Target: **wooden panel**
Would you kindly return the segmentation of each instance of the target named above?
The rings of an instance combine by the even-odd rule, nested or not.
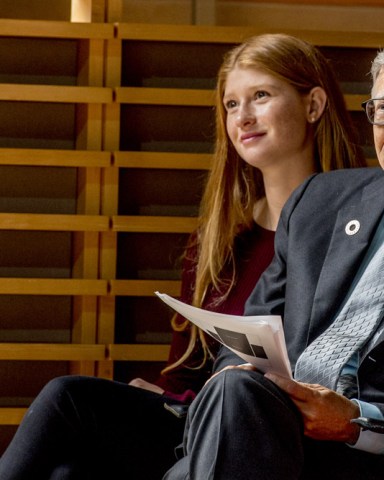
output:
[[[169,233],[167,232],[176,233],[191,233],[196,228],[197,224],[196,218],[182,217],[149,216],[148,216],[112,216],[112,228],[114,231],[125,232],[136,232]]]
[[[105,216],[90,215],[40,214],[8,213],[0,213],[0,229],[7,230],[38,230],[83,232],[88,231],[108,231],[109,227],[109,217]]]
[[[165,169],[171,169],[204,170],[211,169],[212,155],[208,154],[183,153],[163,152],[124,152],[120,151],[113,153],[113,162],[116,167],[134,168]]]
[[[347,103],[347,108],[351,111],[363,111],[362,106],[361,108],[361,103],[369,98],[369,95],[345,95],[346,105]]]
[[[107,19],[107,13],[106,11],[109,0],[91,0],[92,6],[92,22],[106,22],[111,21]]]
[[[77,167],[107,167],[111,165],[112,159],[112,153],[103,151],[94,151],[39,149],[0,148],[0,165],[14,165],[37,166]]]
[[[76,296],[105,295],[107,294],[107,281],[96,279],[57,279],[51,278],[47,279],[39,278],[11,278],[5,277],[0,279],[0,294],[11,295],[72,295]]]
[[[181,285],[181,281],[161,280],[111,280],[109,283],[110,289],[109,294],[115,296],[153,296],[155,291],[165,292],[170,295],[176,297],[180,296]]]
[[[215,96],[214,91],[206,90],[180,89],[173,89],[124,87],[115,88],[115,101],[121,103],[137,104],[170,105],[201,106],[215,106]]]
[[[169,345],[145,344],[112,344],[108,346],[109,357],[108,358],[112,360],[137,361],[165,361],[167,360],[170,348]]]
[[[121,20],[122,16],[123,2],[125,0],[105,0],[106,2],[106,21],[111,22],[117,22]]]
[[[2,407],[4,408],[0,408],[0,425],[18,425],[21,421],[25,414],[27,410],[26,408],[14,408]]]
[[[106,350],[104,345],[68,344],[56,344],[18,343],[0,343],[0,360],[52,360],[56,361],[85,360],[100,360],[104,359]]]
[[[112,89],[103,87],[81,86],[34,85],[8,84],[2,83],[0,91],[0,100],[5,101],[28,101],[49,102],[72,103],[112,103]]]
[[[109,21],[119,21],[136,22],[144,24],[153,22],[165,25],[178,24],[194,24],[196,19],[195,10],[195,6],[196,0],[133,0],[117,0],[121,5],[120,12],[114,8],[110,13],[115,15],[109,15]],[[108,3],[116,4],[116,0],[108,0]],[[205,4],[215,0],[204,0]]]
[[[369,167],[378,167],[379,165],[377,158],[370,158],[366,160],[368,161],[367,162]]]

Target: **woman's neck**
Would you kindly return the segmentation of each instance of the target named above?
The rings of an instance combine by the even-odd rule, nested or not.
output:
[[[257,224],[266,229],[275,231],[276,230],[282,209],[292,192],[309,176],[316,171],[315,167],[311,165],[306,168],[298,169],[273,175],[263,174],[263,179],[265,192],[265,196],[256,202],[254,209],[254,219]]]
[[[281,211],[281,209],[277,206],[273,206],[268,202],[267,197],[263,197],[255,203],[254,209],[253,216],[256,223],[260,226],[267,230],[275,231],[276,230]]]

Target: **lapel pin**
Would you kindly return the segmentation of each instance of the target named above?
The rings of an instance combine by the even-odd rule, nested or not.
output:
[[[360,229],[360,222],[357,220],[352,220],[348,222],[345,228],[345,231],[347,235],[355,235]]]

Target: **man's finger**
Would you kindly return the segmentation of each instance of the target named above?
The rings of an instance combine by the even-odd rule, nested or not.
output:
[[[272,373],[268,372],[264,376],[270,380],[289,395],[298,399],[303,400],[307,398],[308,394],[308,390],[306,386],[299,383],[291,379]]]

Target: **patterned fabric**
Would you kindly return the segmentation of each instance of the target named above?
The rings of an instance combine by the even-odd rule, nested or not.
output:
[[[374,255],[341,311],[331,326],[306,348],[298,360],[295,371],[295,379],[307,383],[317,383],[335,390],[338,382],[341,370],[351,356],[363,346],[378,326],[383,316],[384,310],[384,242]]]

